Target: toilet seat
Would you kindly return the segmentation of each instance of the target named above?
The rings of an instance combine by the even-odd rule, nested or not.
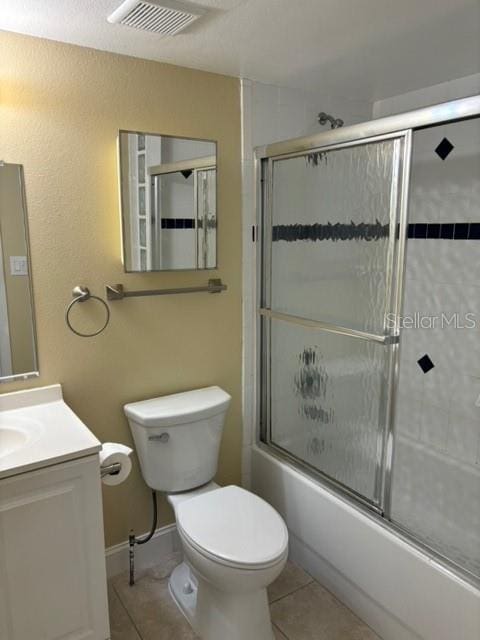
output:
[[[176,512],[178,529],[181,536],[201,555],[217,563],[234,568],[258,570],[272,566],[283,560],[287,552],[288,540],[288,531],[282,518],[269,504],[254,494],[236,486],[228,486],[201,494],[178,505]]]

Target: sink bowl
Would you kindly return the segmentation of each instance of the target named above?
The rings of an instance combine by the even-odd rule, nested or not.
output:
[[[20,391],[0,394],[0,486],[2,479],[49,466],[91,455],[98,455],[102,445],[67,405],[64,401],[61,387],[59,384]],[[0,635],[3,639],[2,631],[3,627],[0,619]]]
[[[37,421],[28,418],[20,417],[15,417],[10,414],[9,418],[5,420],[4,416],[0,415],[0,459],[18,451],[28,446],[38,439],[42,431],[41,426]]]
[[[0,456],[8,455],[21,448],[27,445],[29,440],[28,434],[24,431],[14,427],[13,428],[0,426]]]

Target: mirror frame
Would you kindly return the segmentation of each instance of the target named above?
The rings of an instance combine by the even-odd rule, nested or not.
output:
[[[120,211],[121,233],[121,258],[124,272],[130,274],[168,273],[183,272],[199,272],[214,271],[218,270],[218,230],[219,226],[218,219],[218,141],[211,139],[148,132],[137,130],[119,129],[117,139],[117,164]],[[215,266],[200,269],[195,267],[183,269],[157,269],[141,271],[127,269],[125,250],[126,245],[125,238],[126,229],[125,218],[125,210],[122,183],[123,177],[121,155],[121,134],[132,134],[193,141],[210,143],[215,145],[216,171],[215,191],[216,213],[215,255]]]
[[[21,183],[21,193],[23,213],[23,218],[26,248],[26,255],[28,268],[29,288],[29,293],[32,317],[31,321],[31,325],[33,337],[33,357],[36,370],[7,376],[0,376],[0,384],[13,382],[26,381],[40,376],[38,353],[38,337],[36,320],[34,290],[33,285],[33,276],[31,256],[30,238],[26,192],[25,174],[23,164],[6,162],[0,160],[0,167],[6,165],[13,165],[19,167],[19,176]]]

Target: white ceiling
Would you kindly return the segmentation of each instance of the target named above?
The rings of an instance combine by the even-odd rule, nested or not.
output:
[[[178,36],[162,38],[158,35],[108,23],[106,19],[122,0],[2,0],[0,10],[0,29],[23,33],[119,53],[288,86],[321,91],[344,97],[370,100],[383,98],[455,78],[480,72],[480,0],[201,0],[198,4],[209,9],[209,13]]]

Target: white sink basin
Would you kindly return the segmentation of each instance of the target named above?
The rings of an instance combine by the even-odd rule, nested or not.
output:
[[[27,447],[39,439],[42,433],[42,429],[40,424],[34,420],[21,416],[12,416],[12,414],[5,420],[3,415],[0,412],[0,458],[7,456],[25,447]]]
[[[100,450],[101,446],[96,438],[63,401],[62,392],[60,385],[4,394],[0,394],[0,478],[6,477],[46,466],[96,453]]]
[[[0,456],[8,455],[21,448],[27,444],[29,439],[27,434],[19,429],[6,427],[0,427]]]

